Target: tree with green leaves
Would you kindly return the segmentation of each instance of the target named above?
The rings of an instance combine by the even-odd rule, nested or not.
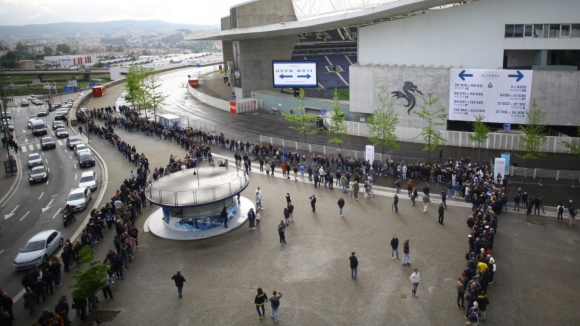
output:
[[[425,127],[423,127],[420,134],[416,138],[420,136],[426,141],[422,151],[428,151],[428,164],[431,164],[431,152],[436,149],[441,145],[444,145],[447,141],[442,135],[440,131],[435,128],[446,126],[447,113],[447,109],[442,107],[437,109],[432,108],[438,103],[438,98],[433,97],[432,93],[428,93],[427,98],[423,98],[424,102],[419,111],[415,111],[414,113],[425,122]]]
[[[168,97],[160,93],[159,89],[161,85],[154,80],[159,75],[151,73],[145,87],[145,90],[148,95],[147,98],[147,102],[146,106],[153,109],[154,119],[156,119],[157,108],[158,109],[160,105],[164,104],[164,100]]]
[[[563,140],[562,145],[569,149],[570,153],[574,155],[580,155],[580,139],[576,138],[576,139],[569,141],[571,142],[564,141]],[[577,133],[580,134],[580,126],[578,126],[577,129]]]
[[[545,157],[546,155],[542,147],[547,135],[545,132],[545,126],[542,122],[546,115],[546,113],[540,110],[535,100],[532,103],[532,108],[525,113],[528,119],[528,123],[524,125],[520,125],[519,129],[524,133],[518,136],[521,142],[523,154],[515,154],[522,159],[535,159],[539,157]]]
[[[69,287],[72,291],[73,298],[88,298],[101,290],[105,284],[105,279],[109,266],[94,258],[94,250],[89,246],[87,245],[82,248],[78,254],[80,258],[80,263],[89,265],[84,271],[76,270],[72,276],[72,277],[76,282]]]
[[[145,110],[145,118],[147,118],[147,109],[153,108],[153,103],[150,83],[148,77],[154,73],[154,69],[146,69],[139,65],[131,65],[126,76],[126,87],[127,93],[126,100],[132,103],[134,108],[138,110]],[[157,94],[155,100],[155,104],[160,104],[164,99]]]
[[[469,139],[474,142],[478,142],[478,154],[477,161],[480,162],[480,154],[481,144],[487,140],[489,136],[489,129],[487,125],[483,121],[486,117],[482,115],[478,115],[474,117],[477,119],[473,123],[473,133],[468,135]]]
[[[67,54],[71,52],[71,49],[69,45],[65,44],[57,44],[56,51],[62,53]]]
[[[307,114],[304,105],[304,89],[299,89],[299,95],[296,99],[298,103],[298,107],[295,108],[291,108],[291,113],[286,113],[282,112],[282,115],[285,120],[293,124],[298,124],[296,125],[290,125],[289,128],[295,130],[300,134],[304,135],[304,143],[307,143],[307,135],[313,135],[319,132],[321,129],[316,126],[316,122],[319,116],[312,114]]]
[[[44,45],[43,50],[44,55],[49,56],[53,55],[53,51],[52,47],[46,46],[45,47]]]
[[[381,147],[381,154],[385,154],[385,148],[389,147],[396,150],[400,147],[400,143],[397,141],[395,133],[397,125],[399,121],[399,116],[394,111],[394,103],[390,94],[385,86],[381,86],[380,90],[377,95],[379,101],[378,106],[367,120],[367,125],[369,129],[367,137],[375,147]]]
[[[329,143],[338,145],[340,150],[345,137],[348,135],[348,126],[344,123],[345,119],[345,114],[339,102],[338,91],[335,89],[334,93],[332,109],[330,113],[330,123],[328,127],[327,133],[333,137],[329,141]]]

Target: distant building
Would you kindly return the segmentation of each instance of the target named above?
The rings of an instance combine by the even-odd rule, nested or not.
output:
[[[34,70],[35,68],[35,61],[33,60],[20,60],[22,61],[17,61],[17,63],[20,67],[20,69],[27,70]]]
[[[92,66],[98,62],[98,54],[77,54],[75,55],[53,56],[45,56],[44,61],[48,64],[55,66],[68,67],[80,65]]]

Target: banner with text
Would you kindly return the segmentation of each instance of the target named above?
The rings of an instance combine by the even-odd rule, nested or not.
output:
[[[486,116],[483,122],[523,124],[527,123],[526,113],[530,108],[532,78],[533,72],[529,70],[497,70],[475,69],[450,69],[449,120],[468,121],[475,121],[478,115]]]

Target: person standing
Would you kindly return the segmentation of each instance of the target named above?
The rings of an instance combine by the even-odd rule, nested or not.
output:
[[[422,199],[424,207],[424,208],[423,212],[425,213],[427,212],[429,199],[427,195],[423,195]]]
[[[254,208],[250,208],[250,209],[247,214],[249,222],[249,230],[254,230],[255,228],[255,213],[253,209]]]
[[[415,206],[416,199],[418,198],[418,193],[416,189],[417,188],[413,188],[411,198],[412,202],[412,206]]]
[[[184,282],[187,282],[186,281],[182,274],[180,270],[177,270],[176,274],[172,276],[172,278],[170,279],[174,280],[176,286],[178,291],[178,296],[181,300],[182,296],[182,293]]]
[[[465,296],[464,298],[465,292],[465,280],[464,278],[460,278],[457,282],[456,284],[457,294],[457,306],[460,308],[465,308],[465,304],[464,306],[465,300]],[[461,306],[460,304],[461,301]]]
[[[444,213],[445,209],[444,202],[441,202],[441,203],[438,209],[439,216],[438,217],[438,223],[442,225],[444,225],[443,220],[444,222]]]
[[[360,190],[360,186],[359,185],[358,180],[355,179],[354,183],[353,184],[353,194],[356,201],[358,201],[358,195]]]
[[[315,214],[316,208],[316,197],[314,193],[309,199],[311,204],[312,212],[314,212]]]
[[[269,298],[270,304],[271,302],[272,313],[271,317],[276,321],[274,322],[279,322],[279,314],[280,300],[282,296],[282,293],[276,290],[273,291],[273,296]]]
[[[410,255],[409,244],[410,240],[408,238],[404,243],[404,257],[402,263],[402,265],[406,266],[410,266],[409,259],[410,261]]]
[[[289,202],[288,205],[288,210],[290,218],[290,221],[293,223],[294,222],[293,217],[294,206],[293,206],[292,202]]]
[[[561,202],[560,202],[557,207],[557,220],[559,221],[563,219],[564,206],[563,206]]]
[[[68,302],[67,297],[63,295],[59,300],[59,303],[56,305],[54,310],[56,314],[58,314],[63,320],[65,324],[65,326],[70,326],[71,322],[69,317],[69,313],[70,309]]]
[[[262,210],[264,209],[261,203],[262,193],[262,192],[259,186],[256,191],[255,198],[256,196],[256,209],[260,209]]]
[[[394,235],[394,236],[392,239],[390,244],[392,248],[391,258],[394,259],[395,259],[395,254],[396,252],[396,257],[399,261],[400,260],[398,251],[399,241],[396,235]]]
[[[261,287],[258,287],[256,296],[255,297],[254,302],[256,306],[256,309],[258,313],[260,319],[262,319],[265,315],[265,305],[268,301],[267,295],[264,293]]]
[[[14,321],[15,319],[14,315],[13,308],[14,303],[12,298],[9,296],[7,292],[3,292],[1,297],[0,298],[0,308],[1,306],[8,316],[10,321]]]
[[[261,216],[259,212],[256,212],[256,226],[259,230],[261,226],[260,227],[261,221]]]
[[[32,316],[34,315],[37,298],[36,294],[30,289],[32,288],[27,287],[25,292],[23,296],[24,302],[24,307],[25,309],[29,309],[29,315]]]
[[[575,217],[577,213],[577,211],[574,206],[573,200],[570,200],[569,203],[568,209],[570,222],[569,223],[570,226],[573,226],[574,224]]]
[[[486,294],[486,291],[482,290],[477,299],[478,305],[479,311],[480,309],[481,316],[480,320],[483,321],[487,320],[486,319],[486,307],[489,303],[489,300]]]
[[[221,214],[222,219],[223,217],[224,223],[224,227],[227,228],[229,227],[227,226],[228,220],[228,213],[226,207],[223,207]]]
[[[291,197],[289,193],[288,192],[285,196],[287,203],[288,205],[291,201]]]
[[[342,198],[344,197],[340,197],[340,198],[337,203],[338,204],[340,216],[343,217],[343,210],[345,203],[344,199]]]
[[[281,244],[284,245],[286,244],[285,235],[285,231],[286,229],[284,225],[284,221],[281,221],[279,225],[278,226],[278,230],[280,241]]]
[[[285,226],[288,227],[290,215],[288,208],[288,206],[285,206],[283,212],[284,217],[285,221]]]
[[[444,208],[447,209],[446,201],[447,197],[447,195],[445,191],[443,190],[441,193],[441,198],[443,205],[444,203]]]
[[[355,252],[352,252],[350,258],[349,256],[351,271],[351,278],[353,279],[357,279],[357,274],[358,260],[356,256],[355,257]]]
[[[420,278],[420,274],[418,270],[419,269],[415,269],[411,276],[410,275],[410,279],[413,285],[413,289],[412,289],[411,293],[413,297],[419,297],[416,295],[418,284],[419,286]]]
[[[398,207],[399,199],[397,194],[394,195],[393,209],[395,213],[398,213]]]

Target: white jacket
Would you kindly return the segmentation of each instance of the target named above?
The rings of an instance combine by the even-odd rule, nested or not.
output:
[[[410,277],[410,279],[413,284],[421,282],[420,281],[420,273],[417,272],[417,273],[414,272]]]

